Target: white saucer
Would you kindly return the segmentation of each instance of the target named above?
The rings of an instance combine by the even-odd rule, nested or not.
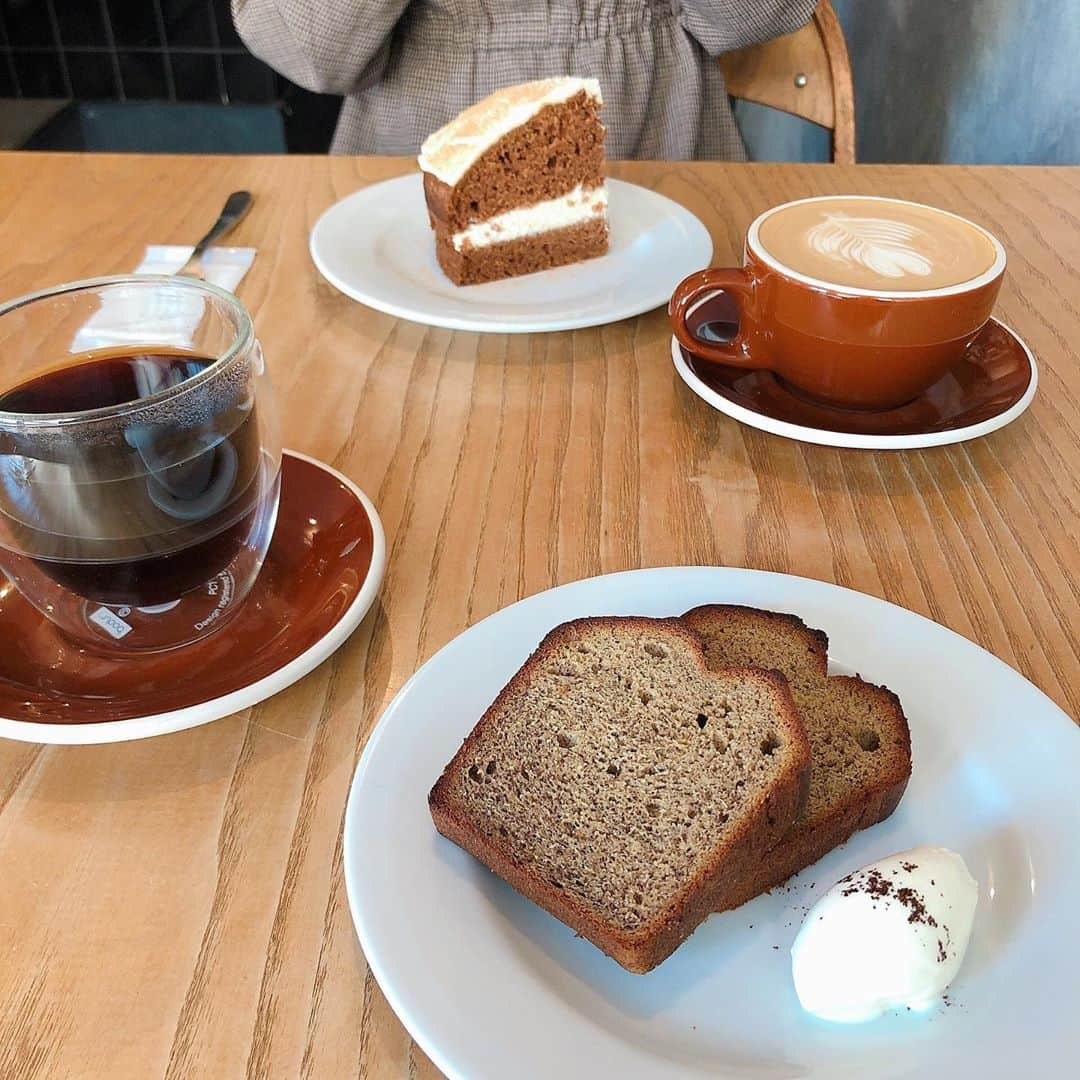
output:
[[[742,569],[695,567],[643,570],[580,581],[525,599],[470,628],[428,661],[398,693],[369,739],[354,779],[345,821],[344,862],[351,910],[369,965],[396,1014],[440,1070],[460,1080],[732,1077],[837,1078],[1064,1076],[1075,1070],[1080,989],[1075,963],[1080,871],[1079,731],[1055,704],[1012,669],[974,644],[927,619],[878,599],[819,581]],[[669,615],[709,601],[746,603],[798,614],[829,634],[838,670],[853,669],[899,693],[910,721],[915,769],[906,797],[891,819],[854,837],[783,889],[708,921],[665,963],[648,976],[630,975],[435,832],[426,805],[427,791],[472,725],[547,630],[572,617],[603,614]],[[979,907],[968,957],[944,1004],[924,1014],[894,1013],[868,1025],[842,1026],[816,1020],[801,1010],[792,986],[788,951],[808,903],[857,865],[922,842],[958,849],[980,883]]]
[[[444,276],[435,259],[433,235],[428,223],[421,174],[415,173],[364,188],[329,208],[316,223],[309,240],[312,258],[321,275],[347,296],[397,317],[458,330],[517,333],[562,330],[606,324],[665,305],[675,287],[685,276],[709,264],[713,246],[707,229],[693,214],[668,198],[632,184],[609,179],[610,252],[605,256],[583,263],[487,284],[457,287]]]

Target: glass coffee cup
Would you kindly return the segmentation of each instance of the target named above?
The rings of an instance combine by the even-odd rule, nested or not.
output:
[[[276,519],[279,494],[280,446],[273,394],[249,315],[235,295],[194,279],[146,275],[95,279],[59,286],[0,305],[0,570],[41,614],[82,645],[115,653],[161,651],[192,643],[220,630],[236,615],[263,565]]]

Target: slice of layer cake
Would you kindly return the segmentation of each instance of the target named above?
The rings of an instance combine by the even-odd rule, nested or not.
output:
[[[474,284],[534,272],[602,255],[608,248],[607,195],[604,183],[604,128],[598,116],[603,102],[597,80],[566,77],[506,87],[470,107],[424,142],[419,160],[439,264],[456,285]]]

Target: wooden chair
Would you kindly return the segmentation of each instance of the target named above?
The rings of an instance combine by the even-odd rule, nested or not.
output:
[[[852,72],[843,31],[830,0],[820,0],[810,22],[794,32],[720,57],[729,95],[733,97],[754,102],[796,115],[829,129],[832,137],[832,160],[846,165],[855,162],[855,120]]]

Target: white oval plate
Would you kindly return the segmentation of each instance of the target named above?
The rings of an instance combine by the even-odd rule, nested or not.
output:
[[[642,570],[579,581],[523,600],[471,627],[434,656],[401,688],[368,741],[354,779],[345,821],[344,863],[351,910],[369,965],[399,1019],[440,1069],[460,1080],[731,1077],[840,1078],[1063,1076],[1075,1068],[1080,991],[1075,942],[1079,922],[1080,730],[1039,690],[994,656],[937,623],[878,599],[819,581],[742,569],[685,567]],[[830,635],[833,658],[900,693],[913,733],[914,772],[906,797],[890,820],[857,835],[783,889],[707,921],[667,962],[646,977],[629,974],[434,832],[426,804],[427,791],[484,709],[548,629],[569,618],[603,614],[669,615],[712,601],[744,603],[798,614]],[[980,884],[979,908],[968,957],[949,994],[952,1003],[923,1014],[896,1013],[864,1026],[831,1025],[802,1013],[791,983],[789,949],[807,904],[845,873],[877,857],[922,843],[942,844],[961,852]]]
[[[310,253],[319,272],[343,294],[388,314],[418,322],[460,330],[517,333],[563,330],[606,324],[666,305],[674,288],[685,276],[709,264],[713,243],[704,225],[684,207],[646,188],[609,179],[610,250],[607,255],[578,264],[487,284],[459,287],[448,281],[437,264],[419,172],[363,188],[329,208],[317,221],[310,238]]]

